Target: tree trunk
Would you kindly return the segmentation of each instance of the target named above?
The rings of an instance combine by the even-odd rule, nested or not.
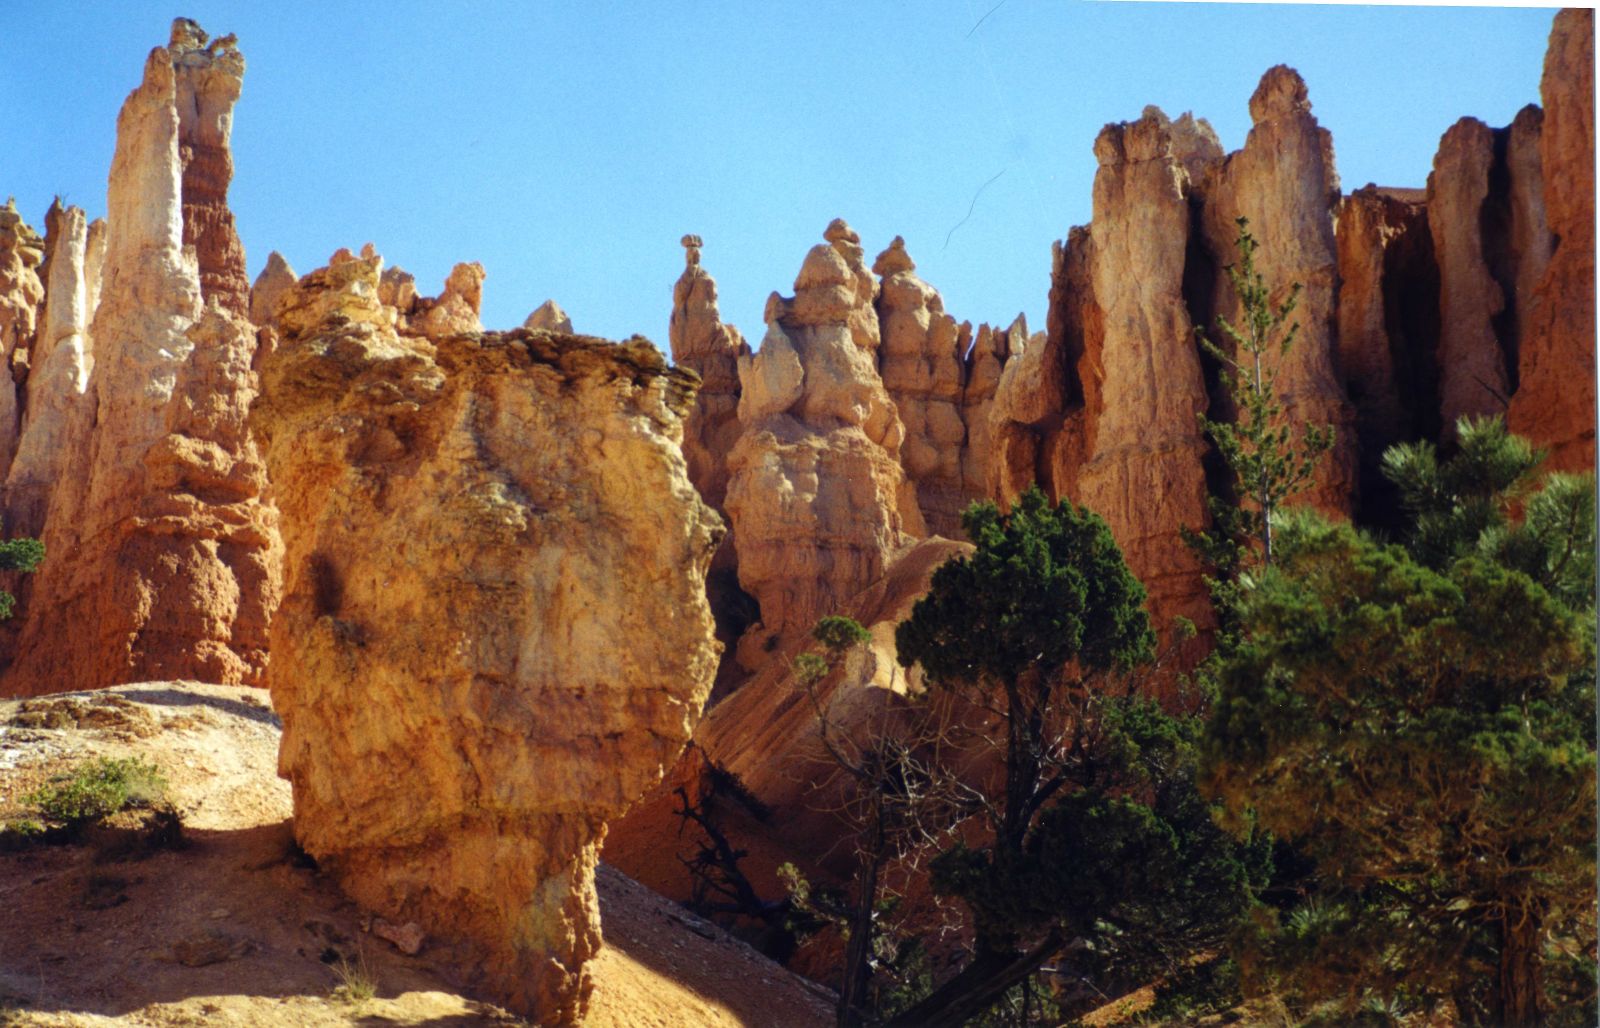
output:
[[[889,1022],[888,1028],[958,1028],[990,1008],[1011,988],[1025,980],[1059,949],[1064,941],[1058,933],[1052,932],[1041,943],[1026,951],[982,951],[955,977],[936,990],[929,996]]]
[[[1541,924],[1536,912],[1531,910],[1507,910],[1503,915],[1500,927],[1500,951],[1498,975],[1494,1006],[1497,1022],[1511,1028],[1524,1028],[1542,1023],[1540,1012],[1541,985],[1540,972]]]
[[[868,1011],[864,1009],[869,978],[869,959],[874,931],[873,916],[876,903],[877,880],[882,861],[881,817],[877,844],[870,855],[863,856],[858,879],[857,903],[853,914],[836,1012],[837,1028],[854,1028],[865,1023]]]

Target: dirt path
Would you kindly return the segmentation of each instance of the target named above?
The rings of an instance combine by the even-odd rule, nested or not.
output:
[[[143,684],[0,706],[0,818],[18,815],[21,797],[57,771],[94,756],[138,755],[160,766],[183,817],[188,846],[134,860],[107,860],[88,846],[42,846],[0,855],[0,1025],[487,1025],[519,1023],[513,1018],[456,990],[441,953],[407,956],[368,931],[371,921],[292,847],[290,789],[275,773],[278,725],[261,691],[186,683]],[[597,983],[588,1024],[608,1028],[753,1025],[794,1028],[831,1022],[830,995],[612,869],[604,866],[598,881],[607,946],[592,965]],[[354,1002],[336,997],[341,959],[376,986],[372,998]]]

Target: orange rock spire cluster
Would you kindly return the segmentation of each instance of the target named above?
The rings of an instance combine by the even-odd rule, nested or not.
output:
[[[1205,522],[1209,446],[1196,417],[1231,415],[1194,330],[1240,313],[1225,274],[1241,215],[1261,242],[1256,261],[1279,298],[1299,282],[1299,342],[1276,369],[1289,419],[1335,427],[1339,440],[1298,502],[1380,525],[1394,513],[1377,461],[1395,441],[1449,438],[1458,414],[1502,413],[1566,470],[1595,463],[1593,12],[1557,15],[1537,106],[1500,130],[1466,118],[1444,134],[1426,189],[1340,188],[1330,134],[1315,121],[1306,84],[1291,68],[1270,68],[1248,102],[1253,126],[1243,149],[1227,155],[1205,121],[1149,109],[1098,134],[1092,217],[1054,248],[1046,331],[957,321],[896,237],[869,264],[859,234],[836,219],[802,261],[792,296],[771,295],[758,350],[725,323],[695,235],[673,294],[670,368],[650,344],[582,338],[552,300],[509,334],[482,330],[483,266],[458,263],[435,298],[367,246],[301,278],[275,253],[252,287],[229,205],[232,117],[245,66],[235,42],[180,18],[120,111],[105,222],[56,203],[38,234],[9,203],[0,220],[0,514],[9,532],[41,535],[50,558],[21,588],[24,618],[6,630],[0,693],[26,695],[168,677],[271,687],[285,723],[280,771],[293,783],[298,838],[361,904],[452,941],[486,992],[547,1023],[580,1019],[590,986],[583,966],[601,943],[592,877],[607,827],[662,776],[696,730],[696,759],[736,770],[803,848],[818,821],[806,813],[812,716],[785,685],[787,663],[820,616],[850,611],[873,637],[825,686],[837,709],[867,717],[891,711],[910,681],[894,660],[893,631],[940,561],[961,550],[959,512],[974,499],[1008,503],[1032,483],[1103,514],[1148,592],[1156,624],[1209,618],[1202,569],[1181,535]],[[699,721],[715,677],[719,705]]]

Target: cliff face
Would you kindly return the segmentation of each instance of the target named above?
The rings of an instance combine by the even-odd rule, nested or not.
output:
[[[1427,213],[1440,275],[1440,334],[1438,344],[1440,415],[1444,433],[1449,436],[1458,417],[1503,414],[1511,391],[1504,345],[1495,330],[1495,323],[1507,309],[1507,299],[1489,271],[1480,213],[1489,199],[1491,170],[1494,164],[1494,132],[1481,121],[1465,117],[1444,134],[1428,182]]]
[[[1545,110],[1539,146],[1547,219],[1555,244],[1530,302],[1518,355],[1519,385],[1507,418],[1512,429],[1551,449],[1550,466],[1565,470],[1593,469],[1595,462],[1595,281],[1594,188],[1595,174],[1593,10],[1564,10],[1555,16],[1541,87]]]
[[[255,330],[242,316],[245,304],[236,287],[231,220],[225,213],[227,127],[243,64],[229,37],[210,43],[194,23],[179,19],[170,44],[149,54],[143,81],[122,107],[110,180],[105,255],[97,277],[92,233],[86,234],[85,313],[99,292],[91,323],[94,430],[77,435],[64,429],[66,451],[48,454],[50,461],[82,472],[56,478],[48,496],[28,498],[28,509],[49,511],[42,533],[50,558],[41,566],[4,690],[23,695],[158,678],[188,678],[223,683],[259,683],[266,660],[266,627],[277,598],[275,512],[260,500],[267,479],[243,420],[254,389]],[[58,338],[42,363],[29,405],[42,411],[91,401],[73,396],[86,360]],[[76,311],[74,259],[62,244],[60,310]],[[82,626],[71,647],[60,643],[61,624]],[[51,357],[66,353],[65,370],[51,375]],[[23,473],[34,476],[40,465],[30,460]],[[189,250],[186,225],[199,234]]]
[[[377,300],[382,259],[350,257],[306,277],[279,302],[279,347],[263,361],[263,392],[253,411],[283,515],[286,596],[273,625],[270,688],[285,725],[279,770],[294,784],[296,836],[362,905],[459,943],[481,989],[549,1024],[581,1018],[590,987],[584,965],[601,944],[593,876],[605,825],[654,782],[688,738],[717,665],[703,579],[722,526],[689,484],[679,446],[694,386],[643,339],[622,344],[544,331],[422,337],[397,333],[398,312]]]
[[[811,249],[795,282],[795,297],[786,299],[773,294],[766,308],[767,333],[757,354],[739,358],[741,436],[728,459],[727,511],[733,528],[740,584],[760,605],[763,635],[803,632],[881,574],[891,553],[923,530],[914,489],[898,459],[905,428],[877,373],[876,355],[880,339],[874,300],[875,284],[854,231],[838,219],[829,226],[825,243]]]

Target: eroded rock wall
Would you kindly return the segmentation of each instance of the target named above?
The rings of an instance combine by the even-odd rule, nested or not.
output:
[[[88,224],[82,208],[52,206],[47,295],[49,300],[31,349],[26,409],[16,455],[4,482],[4,526],[11,535],[37,536],[44,530],[50,499],[58,483],[82,471],[88,456],[88,440],[93,418],[93,395],[88,391],[94,356],[89,339]]]
[[[1494,130],[1475,118],[1462,118],[1444,134],[1428,180],[1427,211],[1440,278],[1440,332],[1437,355],[1442,432],[1449,438],[1459,417],[1503,414],[1511,391],[1505,346],[1494,325],[1506,310],[1507,300],[1488,265],[1481,213],[1490,196],[1490,180],[1495,161]]]
[[[283,515],[285,596],[272,628],[271,690],[285,725],[279,771],[293,782],[297,838],[359,903],[396,921],[413,920],[460,946],[461,961],[488,994],[545,1024],[580,1020],[591,985],[584,967],[602,941],[592,878],[605,826],[660,777],[687,739],[712,682],[717,656],[703,575],[723,529],[689,482],[679,445],[694,386],[642,338],[620,344],[546,331],[450,335],[434,340],[396,332],[399,314],[378,300],[381,259],[349,257],[309,275],[278,304],[280,345],[263,363],[263,391],[253,411]]]
[[[939,293],[915,274],[915,264],[898,235],[876,259],[872,269],[880,278],[876,307],[881,336],[877,362],[884,387],[895,404],[906,433],[900,452],[902,466],[916,488],[919,507],[928,532],[950,538],[961,538],[960,515],[972,498],[962,482],[962,454],[968,440],[968,427],[963,417],[964,345],[970,337],[946,311]]]
[[[1161,111],[1148,107],[1139,121],[1107,126],[1096,141],[1093,219],[1088,232],[1071,240],[1084,247],[1084,269],[1076,271],[1070,243],[1062,272],[1086,277],[1087,294],[1073,296],[1079,311],[1063,315],[1083,333],[1081,340],[1064,339],[1059,346],[1080,353],[1076,369],[1084,400],[1059,447],[1052,484],[1056,492],[1105,516],[1132,570],[1147,586],[1152,617],[1164,632],[1177,614],[1207,625],[1209,608],[1197,558],[1182,541],[1181,530],[1206,525],[1205,443],[1196,417],[1208,404],[1199,354],[1183,295],[1190,228],[1190,175],[1183,162],[1192,150]]]

